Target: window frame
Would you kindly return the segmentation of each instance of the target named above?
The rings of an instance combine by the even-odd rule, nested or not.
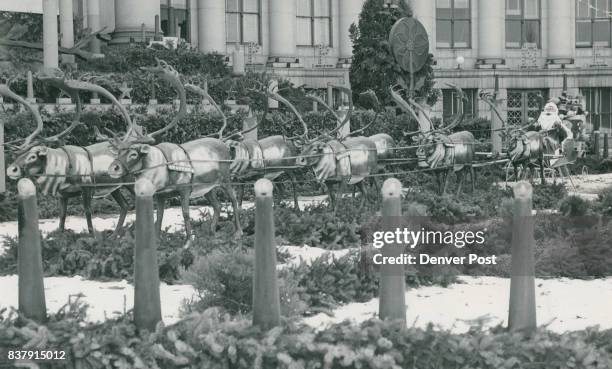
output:
[[[517,50],[523,48],[527,42],[526,39],[526,26],[527,22],[537,22],[538,26],[538,38],[536,42],[537,49],[542,49],[542,0],[537,0],[537,9],[538,11],[537,18],[526,18],[525,13],[525,2],[529,0],[515,0],[519,1],[520,13],[519,18],[509,18],[508,9],[508,3],[513,0],[505,0],[505,34],[506,32],[504,43],[506,49],[512,49]],[[519,46],[508,46],[508,24],[512,22],[513,23],[520,22],[521,38]]]
[[[469,88],[463,90],[467,97],[467,101],[462,102],[464,108],[465,118],[470,119],[475,119],[479,117],[478,104],[478,97],[477,99],[479,88]],[[442,113],[443,119],[450,119],[457,114],[457,106],[456,102],[457,98],[456,91],[452,89],[442,89],[442,98],[443,106]],[[444,110],[446,103],[445,98],[447,94],[449,94],[450,100],[450,105],[451,111],[449,116]],[[470,108],[470,112],[468,113],[466,108]]]
[[[227,15],[232,14],[238,14],[239,37],[239,41],[229,41],[228,39],[227,24],[226,27],[226,44],[230,45],[234,45],[237,43],[241,45],[246,45],[251,42],[244,42],[244,15],[256,15],[257,17],[258,32],[257,39],[257,44],[262,46],[262,0],[256,0],[258,5],[258,12],[252,12],[244,10],[244,0],[235,0],[238,4],[238,11],[232,11],[228,10],[227,2],[231,0],[225,0],[225,11],[226,23],[227,21]]]
[[[328,16],[317,16],[315,13],[315,0],[294,0],[297,1],[310,1],[310,16],[298,15],[296,12],[296,19],[309,19],[310,25],[310,44],[305,44],[295,43],[299,47],[315,47],[319,45],[315,43],[315,35],[316,21],[319,19],[327,19],[329,27],[328,33],[329,37],[328,44],[323,46],[333,47],[333,33],[332,0],[327,0],[325,1],[328,7]],[[295,1],[293,0],[283,0],[286,1]]]
[[[612,48],[612,20],[610,16],[601,17],[597,16],[596,10],[592,8],[593,4],[592,5],[593,0],[575,0],[575,12],[576,16],[575,23],[575,28],[576,32],[575,43],[575,48],[595,48],[595,24],[602,21],[608,24],[608,37],[606,46],[601,46],[599,47]],[[588,19],[590,26],[590,41],[588,45],[584,44],[578,44],[578,23],[585,23]],[[589,13],[588,17],[579,17],[579,9],[581,1],[588,1]],[[612,12],[612,0],[607,0],[608,4],[608,12]]]
[[[472,0],[468,0],[468,14],[469,14],[467,18],[456,18],[455,13],[455,0],[448,0],[450,3],[450,10],[451,14],[449,18],[439,16],[437,4],[438,0],[434,0],[434,4],[436,8],[436,33],[438,26],[437,27],[438,21],[451,21],[450,46],[439,46],[437,38],[436,36],[436,48],[441,49],[456,49],[461,50],[472,49]],[[454,31],[455,25],[455,21],[468,22],[468,46],[455,46]]]

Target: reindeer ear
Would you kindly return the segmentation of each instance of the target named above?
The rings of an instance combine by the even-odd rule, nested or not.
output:
[[[48,152],[48,147],[44,146],[41,146],[37,151],[37,155],[40,156],[47,156]]]
[[[150,146],[148,145],[141,145],[138,147],[138,151],[143,154],[148,154],[150,151]]]

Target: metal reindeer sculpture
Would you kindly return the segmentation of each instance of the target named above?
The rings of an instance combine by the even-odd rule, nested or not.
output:
[[[177,72],[165,62],[158,60],[158,66],[145,69],[158,75],[168,81],[178,93],[181,107],[170,123],[160,130],[146,134],[132,126],[122,138],[111,141],[116,152],[116,158],[108,167],[109,174],[115,179],[133,176],[137,179],[146,178],[152,182],[156,191],[157,212],[156,227],[161,230],[166,198],[176,195],[180,195],[188,247],[191,241],[192,229],[189,212],[190,198],[206,196],[216,210],[211,226],[214,232],[221,207],[211,191],[218,187],[224,190],[232,202],[234,213],[235,236],[240,237],[242,233],[239,217],[239,208],[234,191],[230,184],[231,175],[230,170],[231,157],[229,149],[222,140],[211,138],[202,138],[181,144],[169,143],[160,143],[155,146],[156,137],[174,128],[186,114],[186,92]]]
[[[456,92],[458,111],[451,123],[447,126],[439,129],[435,129],[427,112],[422,106],[411,98],[405,101],[395,89],[391,88],[391,96],[401,108],[413,116],[419,124],[419,132],[415,140],[418,144],[417,152],[418,164],[420,168],[428,168],[436,170],[436,174],[441,193],[445,194],[448,187],[450,173],[455,172],[458,178],[457,193],[460,193],[466,170],[470,175],[472,192],[475,188],[473,163],[476,141],[472,133],[465,131],[451,133],[453,129],[460,125],[464,119],[463,102],[465,97],[461,89],[454,85],[449,84]]]
[[[240,141],[230,139],[225,142],[231,150],[233,162],[231,166],[232,174],[239,180],[252,180],[262,178],[266,178],[273,181],[285,173],[290,178],[293,192],[294,208],[299,212],[294,170],[300,168],[296,163],[296,157],[298,153],[298,149],[302,142],[307,139],[308,127],[295,107],[287,100],[268,86],[265,95],[287,106],[294,114],[302,125],[303,133],[295,137],[287,137],[283,135],[275,135],[256,140],[249,139]],[[264,113],[258,125],[266,119],[268,109],[267,104]]]
[[[37,123],[37,128],[17,149],[17,158],[7,169],[7,176],[14,180],[24,177],[34,177],[43,194],[60,195],[60,222],[59,227],[63,232],[65,225],[68,198],[82,196],[89,233],[94,231],[92,220],[91,202],[94,194],[110,194],[120,207],[120,214],[114,235],[121,231],[128,209],[128,203],[119,188],[124,187],[109,176],[107,170],[108,165],[113,159],[108,142],[99,143],[85,147],[66,145],[52,148],[47,145],[57,143],[81,123],[82,105],[78,91],[95,92],[111,100],[121,111],[125,119],[129,122],[129,115],[109,91],[89,82],[65,79],[60,70],[47,70],[39,79],[69,93],[76,102],[76,112],[71,125],[63,131],[51,137],[40,137],[43,126],[43,121],[37,108],[28,103],[5,86],[0,86],[0,93],[21,103],[31,112]]]
[[[545,166],[545,155],[552,155],[557,149],[559,145],[557,141],[550,136],[534,130],[529,130],[533,124],[531,121],[523,126],[513,126],[506,124],[499,111],[494,101],[494,97],[491,93],[482,92],[478,97],[483,101],[488,104],[498,117],[502,123],[502,131],[508,139],[508,145],[507,154],[511,164],[514,169],[515,176],[517,180],[521,179],[524,175],[532,178],[531,172],[539,168],[541,183],[545,184],[544,170]]]
[[[309,167],[313,169],[317,180],[327,186],[331,206],[336,210],[338,203],[334,187],[338,186],[337,193],[342,195],[346,185],[354,185],[358,186],[362,195],[360,207],[364,206],[368,196],[368,190],[366,184],[366,179],[379,172],[383,168],[380,164],[381,159],[391,157],[395,144],[392,138],[386,134],[380,134],[369,137],[359,136],[353,138],[351,133],[344,137],[335,137],[337,132],[349,121],[353,110],[352,91],[346,88],[336,86],[349,96],[349,110],[344,120],[340,119],[330,107],[317,97],[311,95],[309,98],[317,102],[331,112],[337,119],[337,127],[311,140],[302,143],[301,152],[297,161],[298,165]]]

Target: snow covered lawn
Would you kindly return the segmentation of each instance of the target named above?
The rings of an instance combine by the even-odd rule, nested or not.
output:
[[[406,295],[408,324],[424,327],[431,323],[440,328],[451,330],[456,333],[464,333],[481,318],[487,328],[507,322],[510,279],[491,277],[460,277],[462,284],[454,284],[447,288],[429,287],[407,290]],[[607,279],[587,281],[564,279],[536,280],[537,321],[539,325],[548,325],[548,329],[556,332],[575,331],[598,325],[603,329],[612,329],[612,278]],[[333,317],[323,314],[303,319],[305,323],[319,329],[329,324],[348,320],[360,322],[376,316],[379,302],[377,298],[365,303],[352,303],[336,309]]]
[[[449,329],[457,333],[464,333],[481,319],[486,327],[506,324],[509,293],[509,279],[490,277],[459,277],[463,283],[452,285],[448,288],[430,287],[411,289],[406,292],[407,310],[407,322],[423,328],[430,323],[442,329]],[[589,281],[560,279],[536,281],[537,316],[539,325],[544,325],[556,332],[579,330],[598,325],[603,329],[612,329],[612,277],[604,280]],[[88,321],[100,321],[120,314],[133,307],[133,286],[124,281],[116,282],[102,282],[88,281],[78,277],[45,277],[45,287],[48,312],[55,312],[66,303],[71,295],[84,294],[82,301],[89,304]],[[360,322],[376,316],[378,309],[378,298],[365,303],[353,303],[335,309],[333,317],[323,314],[302,319],[305,323],[317,328],[346,320]],[[195,290],[189,285],[168,285],[161,283],[162,314],[165,323],[170,324],[177,321],[183,300],[195,297]],[[3,293],[0,302],[0,307],[17,307],[17,276],[0,277],[0,289]]]
[[[126,311],[133,308],[133,286],[126,281],[112,282],[93,282],[78,276],[74,277],[50,277],[44,279],[47,312],[56,313],[70,298],[74,301],[75,295],[82,294],[81,301],[89,305],[87,317],[89,321],[96,322],[122,315]],[[161,306],[163,319],[166,324],[170,324],[179,320],[179,310],[184,300],[192,299],[196,294],[191,285],[169,285],[162,283],[160,287]],[[0,290],[2,294],[0,301],[0,309],[7,307],[17,308],[18,300],[18,279],[16,275],[0,277]]]

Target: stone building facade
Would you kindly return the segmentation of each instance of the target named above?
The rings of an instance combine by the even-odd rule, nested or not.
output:
[[[445,81],[455,83],[466,91],[470,100],[465,107],[467,111],[476,116],[491,118],[490,112],[485,104],[477,102],[477,93],[482,90],[494,91],[497,87],[500,107],[505,118],[512,122],[519,122],[538,115],[537,94],[547,97],[559,96],[565,90],[571,95],[580,95],[584,97],[594,127],[609,131],[612,126],[612,65],[611,22],[612,0],[414,0],[415,15],[424,25],[430,36],[430,49],[437,61],[436,72],[438,86],[443,89]],[[450,90],[443,90],[444,99],[433,109],[438,116],[449,116],[456,111]]]
[[[583,95],[593,124],[607,130],[612,129],[612,0],[411,0],[416,17],[423,23],[430,36],[430,52],[434,54],[437,63],[435,69],[438,85],[443,91],[443,99],[433,108],[434,114],[444,118],[452,115],[457,109],[451,92],[444,83],[453,82],[465,90],[470,100],[464,107],[471,116],[490,118],[491,114],[485,104],[478,102],[477,95],[481,90],[496,91],[504,117],[513,122],[523,121],[538,114],[537,96],[551,97],[560,95],[565,89],[570,95]],[[244,62],[249,69],[268,70],[311,88],[325,88],[329,82],[349,85],[348,74],[352,50],[348,27],[357,20],[364,0],[72,0],[74,14],[82,18],[85,26],[98,24],[112,34],[114,43],[139,42],[153,38],[158,17],[160,30],[167,37],[180,37],[204,52],[217,52],[225,55],[230,63]],[[8,4],[13,11],[42,11],[41,0],[24,0]],[[390,4],[399,0],[384,0]]]

